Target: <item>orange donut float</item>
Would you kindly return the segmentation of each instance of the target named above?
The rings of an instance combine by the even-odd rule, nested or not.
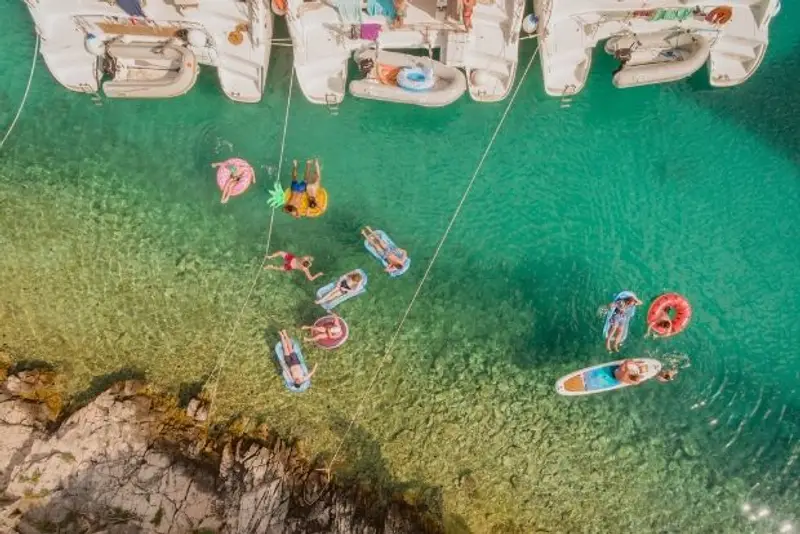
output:
[[[692,309],[687,299],[681,295],[676,293],[666,293],[655,299],[648,310],[647,319],[648,324],[656,334],[662,337],[667,337],[675,335],[681,332],[687,327],[692,315]],[[663,320],[664,314],[670,317],[670,324]]]
[[[706,22],[714,24],[722,25],[728,23],[731,19],[733,15],[733,9],[729,6],[721,6],[711,10],[705,17]]]

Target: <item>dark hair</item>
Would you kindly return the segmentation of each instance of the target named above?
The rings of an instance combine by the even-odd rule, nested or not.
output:
[[[293,205],[289,204],[285,204],[283,209],[285,210],[283,211],[290,212],[295,211],[296,209]]]
[[[301,263],[301,265],[305,267],[309,267],[310,266],[312,262],[308,260],[302,260]]]
[[[312,208],[312,209],[317,207],[317,204],[316,199],[312,198],[309,198],[309,207]]]

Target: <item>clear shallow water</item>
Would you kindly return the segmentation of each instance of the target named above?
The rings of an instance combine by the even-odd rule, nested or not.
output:
[[[538,68],[534,68],[375,389],[344,449],[349,472],[409,490],[444,508],[452,531],[524,532],[777,532],[786,520],[798,523],[798,383],[800,379],[798,265],[800,101],[789,84],[800,74],[796,37],[789,28],[798,8],[787,4],[775,23],[768,61],[749,84],[729,91],[709,90],[700,78],[678,85],[619,91],[610,86],[611,61],[598,56],[589,85],[568,111],[542,94]],[[266,100],[255,107],[226,102],[210,70],[185,98],[160,102],[106,101],[101,108],[56,86],[40,61],[25,114],[3,151],[0,175],[0,336],[11,352],[56,363],[68,373],[70,391],[81,391],[105,377],[139,372],[174,391],[206,378],[223,350],[261,257],[266,236],[268,170],[276,168],[291,58],[283,48],[276,50]],[[341,307],[352,328],[351,342],[338,353],[305,352],[322,367],[308,395],[291,397],[273,374],[269,352],[275,329],[310,321],[318,313],[310,304],[314,286],[273,272],[260,277],[237,330],[220,387],[219,412],[253,414],[287,435],[300,436],[311,453],[332,452],[367,384],[504,107],[463,103],[437,111],[347,99],[336,118],[294,94],[285,161],[318,155],[333,202],[329,213],[315,222],[276,216],[273,246],[316,255],[316,265],[331,276],[361,265],[371,276],[368,294]],[[669,386],[652,383],[607,395],[568,400],[554,395],[553,382],[568,371],[609,360],[603,349],[597,308],[620,289],[634,289],[646,302],[666,290],[679,290],[691,300],[695,312],[690,330],[672,340],[644,341],[641,309],[623,355],[688,353],[693,363]],[[0,67],[0,124],[9,124],[25,86],[33,41],[23,3],[2,8],[8,24]],[[386,280],[362,248],[357,233],[363,223],[385,229],[415,257],[412,271],[400,280]],[[260,167],[258,188],[222,207],[208,164],[236,153]]]

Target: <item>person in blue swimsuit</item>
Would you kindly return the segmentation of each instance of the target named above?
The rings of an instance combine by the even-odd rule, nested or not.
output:
[[[300,218],[300,211],[303,199],[306,194],[306,184],[305,179],[302,181],[298,181],[298,164],[297,160],[293,160],[292,176],[292,180],[290,188],[290,196],[288,200],[284,205],[283,210],[296,218]]]

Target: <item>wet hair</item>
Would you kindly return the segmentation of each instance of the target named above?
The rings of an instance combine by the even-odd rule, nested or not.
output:
[[[313,262],[309,259],[304,259],[301,261],[301,265],[304,267],[310,267],[312,263]]]

